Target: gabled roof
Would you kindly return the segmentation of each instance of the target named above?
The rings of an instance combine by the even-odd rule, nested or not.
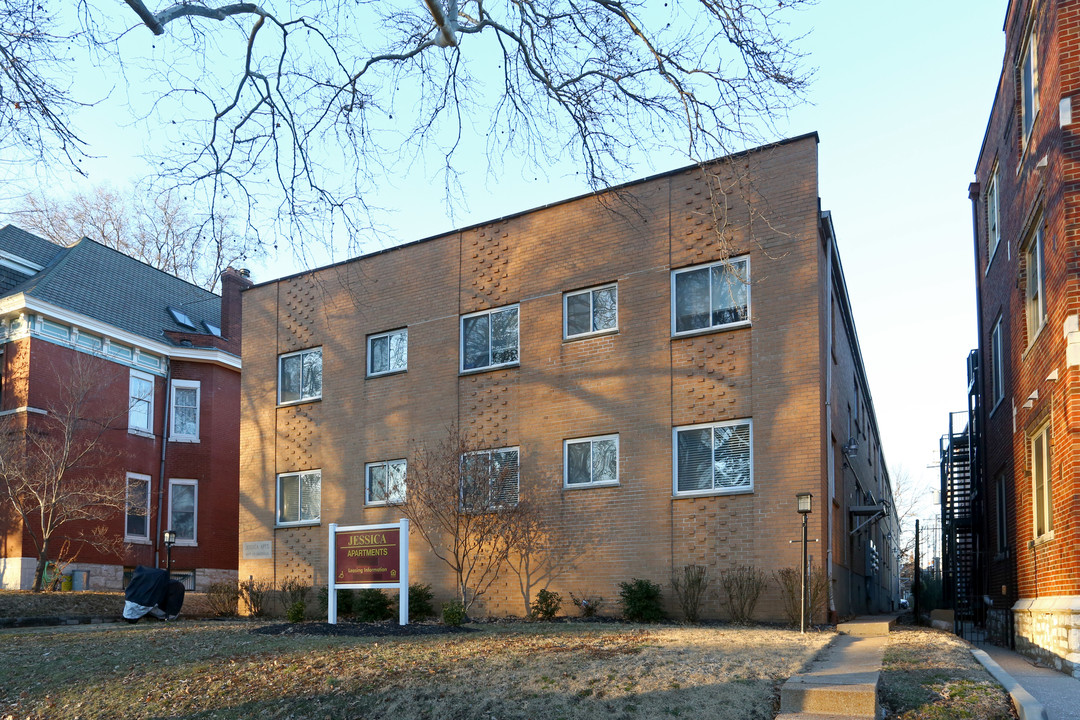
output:
[[[65,248],[48,242],[10,225],[0,229],[0,252],[18,255],[22,252],[34,253],[39,260],[49,251],[41,242],[55,249],[42,270],[2,293],[6,296],[19,293],[155,341],[170,342],[164,331],[191,332],[191,328],[179,324],[168,310],[170,306],[179,309],[197,324],[205,323],[220,326],[221,301],[219,296],[87,238]],[[24,259],[38,262],[33,258],[21,255]]]
[[[58,253],[65,248],[52,242],[29,233],[15,226],[9,224],[0,228],[0,258],[4,255],[12,255],[40,266],[44,266]]]

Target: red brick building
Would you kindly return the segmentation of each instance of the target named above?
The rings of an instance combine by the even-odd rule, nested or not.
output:
[[[126,478],[127,513],[118,511],[106,524],[109,534],[124,541],[121,551],[103,553],[75,540],[68,549],[77,556],[70,568],[93,589],[121,589],[125,572],[138,564],[164,567],[166,555],[162,532],[175,529],[178,538],[172,551],[173,571],[195,590],[213,581],[236,578],[240,374],[240,290],[251,282],[231,268],[223,274],[221,297],[87,239],[64,248],[10,226],[0,228],[0,415],[32,427],[63,397],[73,372],[93,378],[100,406],[120,409],[116,422],[105,435],[104,445],[113,455],[106,470]],[[36,547],[18,517],[6,512],[0,525],[0,587],[30,588],[37,562]],[[55,559],[64,539],[74,539],[89,528],[78,522],[65,526],[51,545],[50,559]]]
[[[829,215],[820,211],[817,190],[817,136],[812,134],[698,167],[686,168],[253,287],[244,293],[244,334],[269,341],[245,346],[241,443],[240,574],[280,581],[291,576],[327,583],[327,525],[396,521],[395,496],[409,492],[409,467],[420,444],[437,442],[452,423],[513,472],[499,495],[509,502],[526,497],[550,511],[548,520],[563,536],[586,535],[589,551],[550,585],[554,591],[598,594],[617,613],[618,583],[639,576],[665,585],[686,564],[706,565],[714,579],[725,570],[750,565],[767,572],[800,564],[801,523],[795,493],[813,493],[810,554],[831,580],[831,609],[841,614],[891,609],[896,599],[896,531],[889,482]],[[411,543],[411,580],[432,584],[440,601],[453,595],[453,577],[417,536]],[[525,609],[514,577],[508,574],[479,603],[480,613],[521,615]],[[757,614],[774,619],[782,614],[780,593],[772,579]],[[705,614],[724,616],[715,583]]]
[[[991,619],[1002,636],[1012,636],[1018,649],[1076,673],[1080,666],[1080,528],[1077,524],[1080,496],[1076,464],[1080,449],[1075,439],[1080,381],[1080,291],[1077,286],[1078,243],[1080,150],[1076,135],[1080,107],[1072,108],[1080,86],[1080,4],[1059,0],[1009,1],[1004,26],[1006,49],[1000,78],[970,193],[973,205],[978,300],[983,488],[987,522],[984,545],[987,596],[995,608]]]

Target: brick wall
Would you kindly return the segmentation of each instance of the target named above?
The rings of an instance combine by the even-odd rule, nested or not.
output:
[[[819,240],[815,136],[742,155],[726,166],[726,195],[715,192],[699,168],[659,176],[606,194],[579,198],[244,291],[244,336],[266,341],[245,344],[241,441],[240,575],[277,580],[296,574],[325,584],[327,523],[376,523],[399,519],[394,507],[364,507],[364,463],[413,456],[420,444],[437,442],[454,423],[482,447],[519,446],[521,495],[542,502],[558,532],[587,536],[588,553],[551,586],[556,591],[601,594],[614,612],[618,582],[641,576],[666,585],[673,571],[686,564],[705,564],[713,575],[746,564],[769,570],[798,563],[799,520],[793,496],[804,489],[824,497],[822,250]],[[747,418],[753,421],[753,493],[672,498],[672,432],[676,426]],[[671,270],[721,259],[726,254],[750,257],[752,326],[672,339],[670,306]],[[520,365],[475,373],[459,373],[460,315],[513,304],[519,305]],[[616,433],[620,442],[619,486],[568,489],[563,486],[563,440]],[[618,286],[618,333],[563,341],[563,293],[610,283]],[[275,477],[282,472],[322,469],[321,523],[312,527],[275,527]],[[276,356],[309,347],[323,348],[322,400],[276,407]],[[365,374],[368,335],[408,327],[408,372],[369,379]],[[415,536],[412,542],[412,580],[432,583],[440,600],[452,595],[451,575]],[[525,608],[514,577],[507,576],[481,601],[481,612],[522,614]],[[772,586],[758,609],[763,618],[780,615],[780,599]],[[273,559],[244,558],[252,543],[270,541]],[[724,615],[715,594],[706,613]],[[823,534],[824,514],[812,518]]]

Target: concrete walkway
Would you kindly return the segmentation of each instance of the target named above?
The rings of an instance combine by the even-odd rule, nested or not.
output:
[[[861,617],[837,626],[840,633],[814,661],[806,672],[792,677],[782,686],[780,714],[776,720],[872,720],[878,717],[877,687],[888,633],[895,621],[895,615]]]
[[[1008,649],[986,644],[972,651],[975,656],[1005,688],[1011,695],[1020,720],[1080,720],[1080,680],[1050,668],[1035,665],[1032,660]]]

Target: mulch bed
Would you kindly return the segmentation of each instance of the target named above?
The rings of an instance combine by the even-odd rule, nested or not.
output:
[[[411,624],[404,626],[393,623],[372,623],[344,622],[336,624],[321,622],[302,622],[300,623],[285,623],[262,626],[251,629],[252,633],[264,635],[301,635],[324,636],[376,637],[387,636],[421,636],[455,634],[475,632],[472,628],[450,626],[439,624]]]

